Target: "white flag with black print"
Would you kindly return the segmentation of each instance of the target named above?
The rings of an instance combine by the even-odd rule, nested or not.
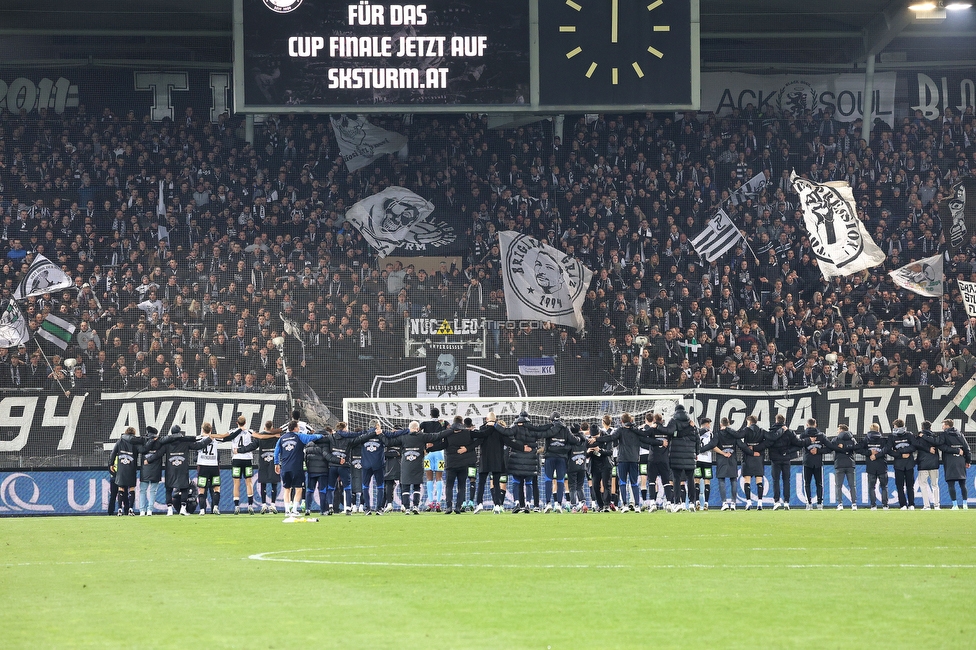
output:
[[[578,331],[584,328],[582,308],[586,292],[594,273],[576,259],[532,237],[512,231],[504,231],[498,234],[502,261],[504,294],[509,320],[522,320],[550,321],[555,324],[575,327]]]
[[[20,300],[53,292],[74,286],[72,279],[58,266],[41,254],[37,254],[15,288],[13,295],[14,300]]]
[[[711,219],[705,229],[691,240],[693,246],[700,256],[704,258],[709,262],[715,261],[735,246],[742,238],[741,233],[724,210],[720,209]]]
[[[877,266],[885,260],[886,256],[870,237],[857,213],[856,205],[850,185],[843,181],[833,181],[821,184],[799,177],[794,170],[791,174],[791,182],[800,199],[800,205],[813,252],[824,277],[847,276]]]
[[[889,274],[896,285],[914,292],[920,295],[932,297],[941,297],[944,291],[943,274],[943,264],[944,258],[942,253],[928,258],[912,262],[898,269],[891,271]]]
[[[403,187],[392,186],[353,205],[346,213],[346,220],[359,229],[365,239],[377,250],[380,257],[384,257],[396,251],[400,254],[413,254],[418,255],[431,254],[457,240],[454,228],[446,223],[428,220],[435,206],[420,196]]]
[[[14,301],[10,300],[0,313],[0,348],[14,348],[26,342],[30,337],[29,330],[23,313]]]
[[[758,195],[765,187],[768,181],[764,172],[760,172],[744,184],[731,195],[730,199],[733,206],[737,206]]]
[[[396,153],[406,145],[408,141],[406,136],[374,126],[362,116],[355,117],[343,115],[338,118],[330,117],[338,146],[349,172],[355,171],[370,164],[385,154]]]

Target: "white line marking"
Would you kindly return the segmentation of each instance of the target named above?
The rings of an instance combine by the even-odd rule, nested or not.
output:
[[[976,564],[912,564],[902,563],[880,564],[832,564],[822,563],[800,564],[796,563],[780,564],[702,564],[698,563],[678,564],[554,564],[535,565],[515,564],[488,564],[456,562],[450,563],[403,562],[273,557],[281,554],[315,551],[341,550],[343,549],[299,549],[258,553],[248,556],[248,560],[308,564],[400,567],[409,568],[443,568],[500,569],[509,568],[522,570],[531,569],[728,569],[750,568],[755,569],[779,569],[783,568],[802,569],[890,569],[894,568],[915,569],[976,569]]]

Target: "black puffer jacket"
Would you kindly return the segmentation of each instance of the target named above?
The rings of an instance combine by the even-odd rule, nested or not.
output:
[[[509,453],[506,461],[507,469],[512,475],[521,476],[534,476],[538,474],[539,468],[538,440],[544,437],[543,434],[551,430],[551,425],[533,425],[528,422],[527,414],[518,418],[512,427],[504,428],[496,423],[495,427],[505,438]],[[530,447],[532,451],[525,451],[525,447]]]
[[[671,441],[669,445],[670,453],[670,465],[672,469],[690,471],[695,469],[697,456],[700,444],[700,438],[696,427],[691,424],[691,419],[684,407],[680,404],[676,407],[674,415],[669,423],[663,429],[669,434]]]
[[[771,463],[790,463],[796,456],[796,452],[798,447],[802,446],[796,434],[790,429],[784,425],[776,425],[769,430],[766,435],[768,453]]]
[[[856,442],[850,431],[840,431],[835,438],[827,440],[827,445],[829,449],[835,452],[834,465],[835,469],[853,469],[855,466],[854,455]]]
[[[329,463],[326,457],[326,453],[329,449],[329,438],[321,438],[306,446],[304,451],[305,457],[306,470],[309,475],[327,475],[329,472]]]
[[[917,450],[917,464],[918,470],[938,470],[940,466],[940,459],[938,446],[940,443],[939,436],[931,430],[923,429],[915,439],[914,443]]]

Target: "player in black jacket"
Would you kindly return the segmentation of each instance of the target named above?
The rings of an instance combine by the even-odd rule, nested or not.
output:
[[[428,451],[445,450],[445,514],[459,514],[467,504],[465,497],[468,480],[475,484],[477,476],[473,474],[477,464],[477,453],[476,448],[481,442],[472,435],[473,424],[470,418],[463,419],[456,415],[454,422],[441,440],[428,448]],[[455,482],[457,486],[457,499],[453,500]],[[472,485],[471,496],[473,501],[474,486]]]
[[[481,512],[483,508],[483,494],[489,478],[491,482],[490,489],[493,507],[491,512],[498,514],[504,512],[504,508],[506,476],[506,459],[505,442],[503,436],[493,425],[497,420],[495,412],[490,412],[478,435],[482,440],[480,448],[478,471],[478,484],[475,492],[476,502],[475,512]]]
[[[304,514],[308,514],[312,507],[314,495],[318,491],[320,513],[324,515],[331,514],[328,504],[328,487],[329,463],[325,455],[328,444],[327,438],[323,437],[304,447],[306,471],[306,508]],[[319,432],[326,436],[334,432],[331,427],[327,426]]]
[[[265,422],[264,429],[252,436],[258,440],[258,481],[261,486],[262,514],[278,514],[276,504],[280,482],[280,477],[274,468],[274,451],[281,434],[281,429],[274,427],[273,422],[269,420]]]
[[[940,443],[939,436],[931,430],[931,422],[924,421],[919,432],[914,441],[916,449],[916,460],[918,472],[918,482],[921,490],[923,502],[923,510],[940,509],[939,478],[939,470],[941,463],[938,447]]]
[[[385,463],[384,474],[384,495],[383,512],[393,512],[396,491],[396,486],[400,479],[402,450],[397,446],[392,447],[384,445],[384,459]],[[401,508],[405,510],[407,506],[401,502]]]
[[[865,468],[868,478],[868,489],[869,503],[872,510],[877,510],[877,501],[876,486],[880,489],[881,500],[883,509],[888,510],[888,465],[886,457],[887,453],[887,441],[880,431],[880,426],[876,423],[872,423],[866,436],[857,446],[857,450],[866,456]]]
[[[957,484],[960,491],[962,509],[968,509],[968,492],[966,484],[967,471],[971,463],[971,450],[963,434],[954,427],[952,420],[946,419],[943,423],[943,428],[939,448],[943,453],[943,464],[944,478],[948,486],[950,498],[953,502],[952,510],[959,510],[961,501],[957,499]]]
[[[664,492],[664,507],[666,508],[674,503],[673,478],[670,459],[670,451],[667,445],[662,444],[670,438],[663,426],[663,417],[660,413],[656,414],[650,412],[645,415],[645,423],[642,429],[644,433],[653,437],[657,442],[653,445],[654,449],[649,449],[650,453],[646,479],[648,500],[650,501],[647,510],[654,512],[657,508],[657,483],[659,478]]]
[[[587,512],[588,508],[586,502],[584,490],[586,479],[587,440],[580,432],[579,425],[574,423],[571,427],[571,431],[575,438],[575,442],[570,448],[567,470],[569,484],[570,500],[572,512]]]
[[[898,497],[900,509],[904,510],[909,509],[914,510],[914,477],[915,455],[914,435],[906,430],[904,420],[897,419],[892,422],[893,428],[887,443],[889,452],[894,458],[893,465],[895,477],[896,490]]]
[[[816,420],[810,417],[807,422],[807,427],[800,438],[804,448],[803,466],[804,470],[804,481],[807,505],[808,511],[817,508],[823,510],[823,457],[827,447],[827,440],[823,433],[818,430]],[[811,481],[816,482],[816,502],[815,504],[811,492]]]
[[[687,499],[694,497],[694,472],[696,465],[700,441],[696,427],[682,404],[678,404],[671,419],[664,429],[670,437],[670,442],[668,446],[672,476],[672,488],[676,498],[676,502],[671,508],[671,512],[690,509]]]
[[[739,432],[731,428],[729,418],[721,418],[719,430],[713,435],[708,443],[702,446],[701,451],[715,450],[716,458],[716,476],[719,482],[720,497],[722,501],[721,511],[734,511],[736,507],[736,502],[738,471],[737,452],[739,448],[740,436]]]
[[[512,513],[528,513],[532,512],[528,505],[529,489],[532,492],[534,507],[538,512],[539,500],[539,488],[537,480],[539,471],[538,441],[551,429],[551,425],[532,425],[527,412],[522,411],[512,427],[505,428],[498,422],[495,426],[505,437],[509,453],[506,462],[511,478],[514,505]]]
[[[857,492],[855,476],[855,466],[854,457],[856,442],[847,425],[839,424],[837,434],[834,438],[827,441],[828,446],[835,454],[834,466],[835,484],[835,498],[838,510],[843,510],[843,486],[846,479],[850,493],[851,509],[857,511]]]
[[[777,414],[774,426],[766,433],[767,448],[771,464],[774,502],[773,511],[783,508],[789,510],[791,497],[791,465],[796,453],[796,448],[802,446],[796,434],[786,426],[786,417],[782,414]]]
[[[115,469],[113,482],[117,489],[119,506],[118,511],[119,516],[128,515],[135,516],[134,501],[139,455],[144,450],[144,443],[136,434],[136,430],[132,427],[128,427],[114,446],[108,464]]]
[[[143,453],[140,468],[139,508],[142,516],[152,516],[155,505],[158,487],[162,480],[163,466],[161,458],[155,458],[151,464]],[[146,430],[149,437],[144,445],[148,446],[159,434],[158,429],[147,425]]]
[[[746,505],[746,511],[752,508],[751,497],[752,479],[756,480],[757,510],[763,510],[762,506],[764,482],[764,460],[765,450],[768,444],[766,440],[766,432],[757,425],[758,420],[755,415],[751,415],[746,418],[747,426],[740,431],[741,437],[739,445],[743,452],[742,473]]]
[[[559,412],[554,412],[549,420],[553,423],[552,430],[546,434],[543,454],[544,462],[544,488],[545,512],[562,512],[562,505],[564,494],[564,482],[567,476],[569,452],[572,446],[578,441],[567,426],[563,423]],[[553,494],[553,483],[555,483],[555,494]]]
[[[587,439],[586,454],[590,462],[591,496],[595,503],[595,507],[601,512],[608,512],[610,508],[610,485],[613,465],[612,450],[612,443],[608,442],[600,443],[595,440],[600,437],[601,433],[599,426],[595,424],[590,424]]]

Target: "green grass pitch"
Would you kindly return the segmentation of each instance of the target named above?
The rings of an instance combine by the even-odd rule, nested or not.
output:
[[[0,520],[0,646],[7,648],[129,647],[144,648],[666,648],[882,648],[973,647],[976,582],[976,520],[970,512],[712,512],[702,513],[511,515],[335,516],[314,524],[283,524],[280,516],[23,518]]]

